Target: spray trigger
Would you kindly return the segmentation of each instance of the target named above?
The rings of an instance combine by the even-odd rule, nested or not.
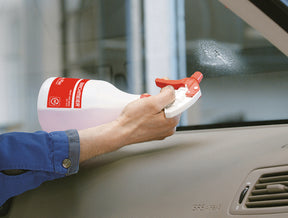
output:
[[[197,71],[190,77],[178,80],[169,80],[161,79],[157,78],[155,81],[157,86],[161,88],[162,88],[169,85],[173,86],[175,90],[177,90],[181,87],[187,87],[187,92],[185,93],[187,97],[192,97],[200,90],[200,86],[199,85],[203,77],[202,73],[198,71]]]
[[[171,118],[180,114],[194,104],[201,96],[200,85],[199,85],[203,77],[202,73],[198,71],[197,71],[190,77],[178,80],[169,80],[161,79],[157,78],[155,81],[157,86],[161,88],[165,87],[166,86],[171,85],[174,87],[175,91],[175,101],[170,105],[165,108],[165,114],[167,118]]]

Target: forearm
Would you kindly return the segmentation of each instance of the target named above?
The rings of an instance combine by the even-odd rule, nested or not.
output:
[[[81,163],[89,159],[102,154],[106,153],[111,152],[118,149],[124,145],[122,141],[125,137],[123,132],[119,126],[119,125],[118,121],[113,121],[113,122],[87,129],[79,131],[80,145],[80,160],[79,162]]]

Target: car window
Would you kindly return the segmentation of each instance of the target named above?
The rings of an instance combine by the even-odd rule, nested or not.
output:
[[[201,83],[202,98],[182,115],[180,126],[205,126],[223,124],[233,124],[238,125],[242,123],[264,121],[286,121],[288,116],[287,86],[288,76],[288,58],[255,30],[235,15],[218,1],[206,0],[151,1],[145,0],[43,0],[39,1],[17,0],[1,0],[0,5],[0,25],[1,29],[0,42],[0,98],[5,106],[0,108],[0,129],[7,130],[13,129],[36,130],[40,128],[37,118],[37,95],[41,84],[47,77],[60,76],[95,79],[108,81],[124,92],[137,94],[146,93],[155,94],[159,91],[154,82],[157,77],[168,77],[173,80],[191,76],[194,71],[202,71],[204,78]]]

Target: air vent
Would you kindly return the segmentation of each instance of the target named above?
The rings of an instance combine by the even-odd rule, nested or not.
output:
[[[234,197],[229,210],[230,214],[235,215],[271,214],[280,213],[285,213],[285,217],[288,217],[288,166],[280,166],[260,168],[254,170],[250,172],[240,186]]]
[[[277,207],[288,206],[288,172],[283,172],[279,173],[275,173],[265,174],[260,177],[256,183],[253,189],[250,193],[245,204],[247,208],[254,208],[273,207]]]

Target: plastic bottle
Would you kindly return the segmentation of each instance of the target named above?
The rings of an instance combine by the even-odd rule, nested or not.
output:
[[[83,129],[103,124],[115,120],[120,114],[126,105],[132,101],[139,99],[142,95],[136,95],[127,93],[120,90],[111,84],[107,82],[99,80],[92,80],[56,77],[53,77],[46,80],[41,86],[38,97],[38,118],[42,129],[49,132],[54,131],[72,129]],[[185,110],[199,99],[201,95],[199,84],[203,76],[200,72],[196,72],[191,77],[180,80],[168,80],[156,79],[156,83],[160,88],[169,85],[175,86],[176,100],[170,107],[165,109],[166,117],[170,117],[175,116]],[[147,95],[143,95],[142,97],[147,97]]]

